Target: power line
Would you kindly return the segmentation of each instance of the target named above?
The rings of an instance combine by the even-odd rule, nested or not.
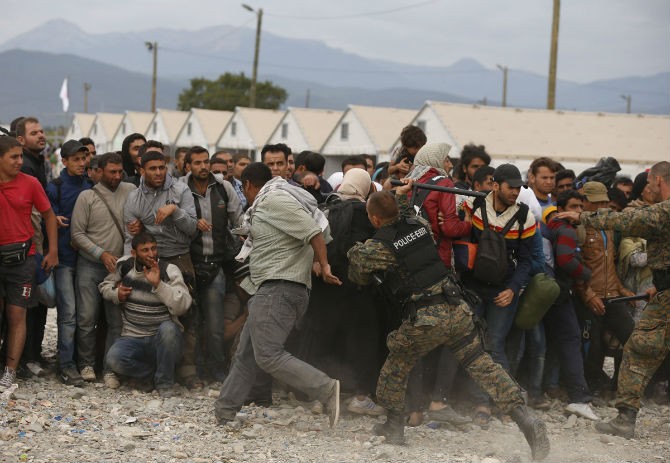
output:
[[[296,16],[268,13],[264,13],[269,16],[280,18],[302,20],[330,20],[349,19],[353,18],[374,16],[412,9],[437,2],[440,0],[428,0],[422,2],[385,10],[380,10],[362,13],[334,16]]]

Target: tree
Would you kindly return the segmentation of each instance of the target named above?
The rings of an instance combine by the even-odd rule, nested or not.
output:
[[[198,108],[218,110],[234,110],[235,106],[247,107],[249,103],[249,96],[251,80],[242,73],[238,74],[225,73],[216,80],[211,80],[203,78],[195,78],[190,80],[191,87],[182,91],[179,96],[178,103],[178,110],[189,110],[193,108]],[[256,108],[277,109],[286,101],[288,95],[286,90],[268,81],[257,82],[256,89]]]

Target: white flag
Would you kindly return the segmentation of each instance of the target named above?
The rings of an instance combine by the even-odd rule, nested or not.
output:
[[[59,96],[62,102],[63,110],[63,112],[67,112],[69,108],[68,86],[68,78],[66,77],[63,82],[61,88]]]

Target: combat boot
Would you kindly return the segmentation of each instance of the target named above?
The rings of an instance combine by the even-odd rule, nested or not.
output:
[[[379,436],[385,436],[387,443],[398,445],[404,445],[405,441],[404,436],[405,415],[401,413],[389,411],[387,415],[387,419],[385,423],[379,423],[374,425],[373,430],[374,433]]]
[[[629,408],[620,408],[618,416],[608,422],[604,422],[596,423],[595,427],[597,431],[601,433],[623,437],[629,439],[634,438],[635,425],[636,421],[637,411]]]
[[[537,417],[525,406],[518,406],[511,411],[510,415],[523,433],[531,449],[533,460],[543,460],[548,455],[550,448],[549,440],[548,440],[545,423]]]

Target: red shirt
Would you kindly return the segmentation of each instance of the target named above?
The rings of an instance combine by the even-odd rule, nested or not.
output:
[[[452,240],[460,237],[469,236],[471,229],[471,223],[460,220],[456,211],[455,195],[450,193],[431,191],[426,198],[422,206],[425,211],[431,226],[435,238],[439,244],[438,249],[439,254],[442,260],[447,267],[452,267],[451,259],[452,251]],[[429,169],[416,183],[426,183],[432,178],[440,174],[436,169]],[[436,183],[440,186],[453,188],[454,184],[450,179],[445,178]],[[438,219],[438,212],[442,212],[444,224],[440,225]]]
[[[33,237],[34,233],[31,217],[33,206],[40,212],[45,212],[50,209],[51,205],[44,190],[38,180],[33,177],[20,172],[15,179],[5,183],[0,183],[0,245],[19,243],[27,241]],[[35,254],[34,245],[31,245],[30,255]]]

